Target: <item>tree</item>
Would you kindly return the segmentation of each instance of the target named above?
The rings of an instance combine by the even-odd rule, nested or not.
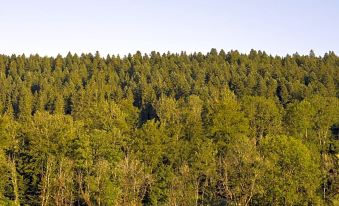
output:
[[[12,202],[12,204],[16,206],[20,205],[20,199],[18,178],[19,174],[18,174],[17,170],[19,147],[19,140],[17,136],[18,124],[14,121],[12,117],[7,115],[5,115],[0,117],[0,158],[0,163],[3,167],[2,169],[1,176],[0,201],[6,202],[8,203]],[[11,190],[10,194],[13,198],[13,200],[3,196],[5,188],[10,189]]]
[[[69,53],[65,56],[47,57],[36,55],[0,55],[0,205],[226,205],[294,205],[321,204],[336,205],[338,185],[337,176],[339,108],[338,102],[339,86],[338,56],[331,51],[322,57],[314,54],[302,55],[271,56],[262,51],[251,50],[250,54],[242,54],[237,51],[224,52],[213,49],[207,54],[197,53],[168,53],[135,54],[101,57],[99,52],[79,55]]]
[[[310,102],[306,100],[301,101],[303,102],[292,103],[288,105],[287,106],[286,113],[284,119],[286,125],[286,129],[290,135],[292,135],[298,137],[305,138],[306,141],[308,141],[310,131],[313,127],[314,123],[313,121],[315,113],[315,111]]]
[[[251,201],[253,197],[260,194],[262,189],[259,182],[263,178],[263,173],[262,162],[261,158],[255,147],[255,143],[249,139],[245,136],[241,136],[231,139],[227,146],[225,157],[219,159],[219,176],[221,184],[219,186],[223,196],[226,197],[227,201],[235,205],[250,205]]]
[[[264,172],[265,176],[261,179],[261,183],[264,188],[264,193],[262,197],[268,204],[288,205],[295,204],[319,204],[316,194],[317,188],[320,184],[319,162],[314,157],[311,152],[302,142],[302,141],[292,137],[284,136],[270,136],[263,140],[260,149],[264,162]]]
[[[118,184],[120,185],[121,191],[119,200],[118,204],[123,205],[141,205],[143,199],[148,189],[150,184],[152,184],[153,180],[151,175],[145,172],[143,164],[133,158],[127,156],[119,162],[117,166],[115,172],[115,176],[118,177]]]
[[[315,115],[313,119],[314,123],[314,128],[317,134],[318,141],[320,146],[324,145],[329,142],[328,141],[329,128],[337,122],[338,122],[339,112],[339,101],[337,98],[333,97],[327,97],[329,98],[319,96],[315,96],[309,99],[309,100],[315,111]]]
[[[236,99],[236,96],[231,92],[227,91],[221,95],[221,97],[217,99],[213,99],[208,103],[208,107],[206,117],[207,126],[208,132],[210,136],[219,146],[219,152],[224,153],[223,149],[225,145],[233,138],[235,138],[239,135],[247,135],[249,127],[248,123],[248,119],[246,119],[244,113],[240,109],[240,105]]]
[[[172,139],[178,140],[181,136],[182,130],[182,126],[180,123],[180,119],[181,113],[180,115],[180,110],[178,107],[178,102],[173,98],[166,97],[162,97],[159,101],[156,106],[156,112],[162,125],[163,124],[166,129],[167,133],[168,136],[174,138]]]
[[[242,101],[242,109],[244,112],[247,119],[248,117],[251,133],[251,135],[255,137],[257,143],[259,143],[261,139],[268,135],[273,135],[278,134],[281,130],[281,123],[282,117],[281,112],[274,100],[263,97],[249,96],[245,96]]]

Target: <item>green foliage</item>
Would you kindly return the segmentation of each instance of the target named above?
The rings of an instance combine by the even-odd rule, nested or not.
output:
[[[208,53],[179,54],[154,52],[143,55],[139,52],[122,57],[114,56],[101,57],[99,53],[78,55],[69,53],[66,57],[15,56],[0,55],[0,205],[203,205],[338,205],[338,198],[339,76],[339,58],[332,51],[319,58],[312,52],[306,56],[295,55],[282,57],[268,55],[264,52],[252,50],[248,55],[233,51],[227,52],[213,49]]]
[[[209,108],[207,110],[207,127],[210,135],[213,140],[217,142],[222,148],[226,144],[232,139],[240,135],[246,135],[249,129],[248,120],[240,109],[240,105],[237,100],[235,95],[231,92],[227,91],[221,94],[220,98],[215,99],[208,103]]]
[[[260,149],[264,159],[265,170],[264,168],[265,178],[262,179],[265,193],[263,194],[263,198],[268,202],[279,205],[303,204],[302,205],[311,203],[315,204],[319,204],[318,199],[315,192],[320,183],[319,163],[313,158],[313,155],[309,149],[299,140],[292,137],[284,136],[270,136],[263,141]]]
[[[286,130],[292,135],[303,138],[308,139],[308,134],[313,127],[314,126],[314,122],[312,121],[315,114],[315,113],[314,109],[309,101],[305,100],[301,101],[303,102],[298,102],[290,104],[288,106],[286,110],[285,120],[286,124]]]
[[[254,194],[261,194],[262,190],[262,186],[259,181],[264,178],[263,162],[255,146],[255,142],[244,136],[241,136],[231,139],[227,146],[225,157],[221,158],[219,164],[220,170],[219,177],[222,184],[220,187],[222,194],[226,196],[230,201],[232,203],[236,205],[248,205],[252,199]]]
[[[264,97],[250,96],[245,96],[242,101],[242,107],[246,117],[249,119],[250,129],[252,132],[252,136],[259,140],[268,135],[277,134],[281,131],[281,127],[282,119],[281,109],[278,107],[273,99],[268,99]]]

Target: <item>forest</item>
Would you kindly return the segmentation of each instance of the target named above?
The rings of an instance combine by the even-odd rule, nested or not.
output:
[[[0,205],[9,206],[61,206],[166,205],[170,206],[225,205],[235,206],[296,205],[339,205],[338,149],[339,131],[339,58],[333,51],[317,57],[312,50],[308,55],[293,54],[284,56],[273,56],[261,51],[252,50],[246,55],[235,50],[229,51],[212,49],[207,53],[166,53],[152,52],[146,55],[139,52],[123,56],[115,55],[101,56],[99,52],[78,55],[69,53],[65,56],[13,55],[0,55]]]

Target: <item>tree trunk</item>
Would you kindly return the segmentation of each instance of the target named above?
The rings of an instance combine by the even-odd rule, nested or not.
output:
[[[45,173],[43,175],[41,197],[41,206],[47,206],[49,201],[50,193],[50,184],[51,180],[50,179],[51,177],[52,165],[53,167],[52,162],[49,157],[48,159],[47,157],[46,169]]]
[[[16,206],[20,206],[19,198],[19,194],[18,187],[17,178],[16,165],[14,155],[13,156],[9,158],[10,167],[11,171],[11,179],[13,188],[14,196],[14,205]]]

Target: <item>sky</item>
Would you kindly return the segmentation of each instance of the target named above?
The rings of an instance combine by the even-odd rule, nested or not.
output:
[[[100,55],[113,54],[124,55],[138,51],[149,53],[154,50],[160,52],[208,52],[211,48],[222,49],[226,51],[237,50],[243,53],[247,53],[252,49],[261,50],[273,55],[283,55],[296,53],[307,55],[312,48],[317,55],[322,55],[326,52],[333,51],[339,55],[339,0],[187,0],[25,0],[0,0],[0,54],[35,54],[53,56],[60,54],[65,55],[69,52],[79,54],[99,51]]]

